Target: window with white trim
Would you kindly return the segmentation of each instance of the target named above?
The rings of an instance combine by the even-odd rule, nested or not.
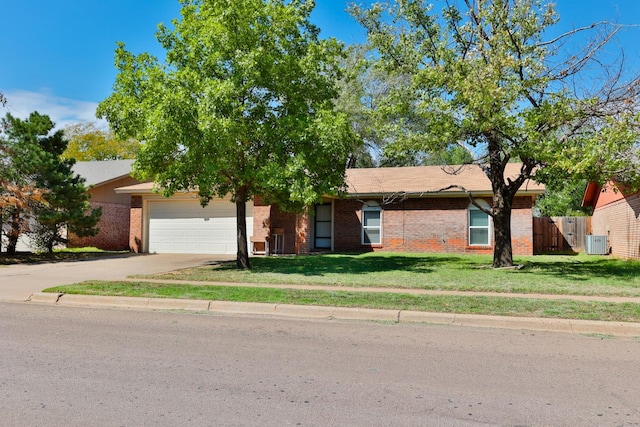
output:
[[[479,209],[476,205],[470,204],[468,210],[468,241],[470,246],[488,246],[491,244],[490,225],[490,216],[485,212]],[[489,205],[485,201],[479,200],[478,202],[484,209],[489,209]]]
[[[374,201],[369,201],[363,206],[362,213],[362,245],[372,245],[381,244],[382,240],[382,211],[380,205]]]

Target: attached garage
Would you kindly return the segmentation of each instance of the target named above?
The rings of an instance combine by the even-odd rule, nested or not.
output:
[[[237,253],[235,205],[227,199],[213,200],[203,209],[198,200],[160,199],[149,198],[145,200],[147,207],[147,216],[146,220],[147,238],[146,252],[153,253],[227,254],[233,254]],[[247,202],[247,232],[249,240],[253,229],[253,202]]]

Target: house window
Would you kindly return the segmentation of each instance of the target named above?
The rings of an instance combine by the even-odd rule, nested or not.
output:
[[[469,241],[469,245],[474,246],[486,246],[490,245],[490,224],[489,215],[472,204],[468,207]],[[483,201],[478,201],[479,204],[486,209],[489,209],[489,205]]]
[[[380,205],[376,202],[367,202],[362,209],[362,244],[369,245],[381,244],[382,240],[381,238],[382,233],[381,218],[382,214]]]
[[[332,225],[332,208],[331,204],[316,204],[314,210],[315,210],[314,237],[314,247],[317,249],[331,249]]]

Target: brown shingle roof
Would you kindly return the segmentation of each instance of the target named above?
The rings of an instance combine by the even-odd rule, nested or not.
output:
[[[490,181],[479,167],[475,165],[466,165],[462,166],[426,166],[382,168],[347,169],[346,174],[346,180],[349,196],[357,197],[405,193],[416,196],[437,196],[443,193],[450,195],[466,195],[460,188],[451,188],[442,192],[437,191],[455,184],[477,195],[488,195],[492,193]],[[117,193],[151,193],[154,183],[148,182],[116,189]],[[544,185],[528,180],[520,189],[519,194],[541,194],[544,190]],[[521,164],[517,163],[511,163],[507,165],[506,173],[507,177],[514,177],[518,175]]]
[[[417,196],[437,195],[443,192],[449,194],[465,194],[461,188],[452,188],[439,192],[443,189],[453,185],[462,187],[475,194],[492,194],[491,183],[479,166],[475,165],[466,165],[464,166],[422,166],[408,167],[347,169],[346,180],[349,195],[362,197],[367,195],[405,193]],[[519,194],[538,194],[544,192],[544,185],[528,180],[520,189]],[[505,176],[514,178],[519,174],[521,163],[511,163],[507,165]]]

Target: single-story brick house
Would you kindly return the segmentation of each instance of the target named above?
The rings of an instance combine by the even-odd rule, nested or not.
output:
[[[131,197],[127,195],[117,194],[114,190],[119,187],[135,184],[140,182],[130,176],[131,168],[134,160],[111,160],[109,161],[94,161],[76,162],[73,167],[73,172],[85,179],[85,185],[89,187],[90,203],[92,207],[102,207],[102,216],[98,224],[99,232],[96,236],[85,237],[81,238],[72,234],[65,236],[69,239],[67,247],[84,247],[91,246],[106,250],[129,250],[129,220]],[[26,233],[20,236],[17,247],[17,251],[32,251],[37,249]]]
[[[617,257],[628,259],[640,259],[640,192],[631,192],[620,189],[613,183],[601,185],[590,181],[586,188],[582,203],[583,207],[590,206],[594,208],[591,223],[591,232],[595,235],[607,236],[608,252]]]
[[[102,215],[98,224],[99,232],[96,236],[82,237],[70,235],[67,247],[79,247],[92,246],[107,250],[129,250],[129,220],[131,200],[130,196],[116,193],[115,188],[136,184],[140,182],[130,176],[131,168],[134,160],[111,160],[109,161],[92,161],[78,162],[73,166],[73,171],[85,179],[85,185],[89,187],[90,201],[91,207],[102,207]]]
[[[297,254],[319,251],[357,252],[366,251],[436,252],[447,253],[493,253],[493,234],[490,217],[471,204],[465,192],[457,187],[439,191],[454,184],[467,190],[488,207],[492,194],[490,182],[478,166],[452,167],[419,166],[415,167],[351,169],[346,172],[347,192],[344,197],[328,196],[309,213],[297,214],[281,212],[276,205],[266,205],[260,196],[247,204],[247,225],[249,245],[257,252]],[[134,252],[236,254],[236,232],[235,207],[228,198],[213,200],[203,209],[195,193],[187,192],[165,198],[154,192],[152,183],[140,183],[115,189],[118,194],[131,197],[130,231],[130,247]],[[532,210],[536,197],[544,191],[544,185],[529,181],[522,186],[514,201],[512,219],[512,237],[514,254],[531,255],[533,250]],[[507,176],[517,176],[521,164],[508,164]]]

